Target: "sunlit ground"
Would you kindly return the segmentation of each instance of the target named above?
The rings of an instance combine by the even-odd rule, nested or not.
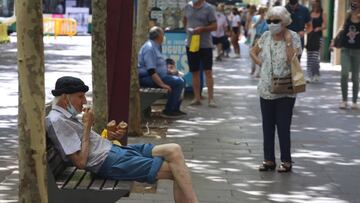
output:
[[[281,174],[274,172],[261,173],[256,170],[262,159],[262,131],[258,97],[256,93],[257,80],[249,77],[250,65],[244,45],[241,59],[227,59],[222,63],[215,63],[215,94],[219,108],[208,108],[205,99],[202,106],[187,106],[191,98],[187,96],[184,102],[184,109],[189,115],[184,119],[173,121],[168,130],[166,139],[131,138],[130,142],[178,143],[182,146],[188,166],[192,174],[193,184],[201,202],[225,203],[252,202],[291,202],[295,203],[306,202],[326,203],[359,202],[358,197],[360,186],[358,175],[360,171],[360,111],[337,109],[340,99],[339,68],[322,63],[322,75],[320,84],[308,84],[306,93],[298,95],[292,125],[292,155],[294,162],[293,173]],[[16,51],[14,44],[9,44],[5,49],[0,46],[0,83],[1,87],[0,112],[0,177],[2,181],[0,185],[0,199],[13,199],[17,194],[17,159],[17,85],[17,71],[15,55]],[[59,38],[56,40],[50,37],[45,39],[45,63],[46,71],[45,76],[46,102],[52,98],[50,92],[57,78],[64,75],[71,75],[80,77],[91,87],[90,37]],[[171,182],[159,181],[157,193],[148,195],[133,194],[119,202],[130,202],[165,198],[165,202],[171,202]],[[276,141],[277,164],[280,164],[278,143]],[[349,82],[349,91],[352,86]]]

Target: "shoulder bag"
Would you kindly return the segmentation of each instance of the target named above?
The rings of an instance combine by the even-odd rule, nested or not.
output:
[[[272,52],[270,47],[271,71],[272,76],[271,87],[271,93],[276,94],[293,94],[298,93],[305,92],[306,88],[306,83],[303,72],[296,54],[293,56],[290,64],[291,66],[290,73],[283,77],[275,76],[273,72],[272,56]]]

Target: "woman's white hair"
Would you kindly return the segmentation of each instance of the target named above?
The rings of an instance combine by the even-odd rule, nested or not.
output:
[[[274,6],[269,9],[266,16],[266,19],[273,18],[277,19],[281,19],[283,24],[286,26],[290,25],[292,21],[290,13],[289,13],[285,7],[281,6]]]

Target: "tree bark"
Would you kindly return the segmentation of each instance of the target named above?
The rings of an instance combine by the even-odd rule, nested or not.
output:
[[[95,116],[95,120],[94,131],[101,133],[102,129],[106,126],[108,119],[108,115],[107,86],[106,51],[106,32],[107,0],[93,0],[92,2],[93,14],[92,12],[93,17],[92,46],[92,70],[93,92],[93,107]]]
[[[45,110],[44,77],[44,57],[43,34],[42,9],[42,0],[16,0],[17,26],[18,66],[19,80],[19,103],[18,122],[19,144],[19,169],[20,175],[19,198],[19,202],[35,202],[44,203],[48,202],[46,179],[45,132],[44,122]]]
[[[137,0],[137,13],[136,22],[133,29],[135,30],[133,37],[132,55],[131,62],[132,60],[131,74],[130,95],[129,116],[129,125],[128,136],[141,136],[142,134],[141,125],[140,98],[138,74],[137,67],[138,61],[137,57],[142,44],[145,42],[148,31],[148,25],[149,21],[148,16],[148,0]]]

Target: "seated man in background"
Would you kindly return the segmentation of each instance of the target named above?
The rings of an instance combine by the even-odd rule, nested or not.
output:
[[[81,79],[67,76],[58,79],[52,93],[55,97],[53,101],[52,109],[46,118],[46,128],[47,134],[64,161],[71,161],[78,169],[85,169],[93,173],[105,178],[117,180],[124,180],[153,183],[158,179],[170,179],[174,180],[174,196],[175,202],[198,202],[197,198],[193,190],[192,185],[191,177],[185,162],[183,153],[179,144],[165,144],[156,146],[152,144],[136,144],[125,146],[121,146],[113,144],[108,140],[103,138],[91,129],[94,123],[94,116],[91,108],[83,108],[83,105],[87,104],[85,94],[89,89]],[[118,129],[113,132],[109,131],[112,137],[120,138],[127,131],[123,129]],[[83,111],[82,123],[75,117]]]
[[[179,118],[187,115],[179,109],[182,101],[181,96],[183,90],[185,86],[184,80],[180,77],[176,75],[169,74],[165,60],[161,52],[161,46],[163,42],[164,38],[164,33],[162,28],[154,26],[150,30],[149,35],[149,39],[141,48],[139,52],[138,59],[138,69],[140,86],[145,87],[158,87],[166,89],[168,92],[168,98],[166,106],[161,115],[166,118]]]

